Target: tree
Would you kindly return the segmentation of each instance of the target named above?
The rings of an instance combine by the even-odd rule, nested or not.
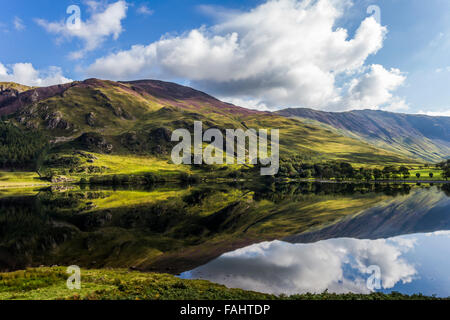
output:
[[[385,167],[382,172],[383,172],[383,175],[386,180],[390,178],[392,173],[393,173],[394,169],[392,166],[387,166],[389,167]]]
[[[355,171],[351,164],[345,162],[341,162],[340,164],[340,168],[339,168],[343,176],[351,179],[355,177]]]
[[[429,174],[430,179],[431,178],[432,179],[434,175],[431,171]]]
[[[373,177],[373,173],[371,169],[367,169],[363,170],[362,174],[364,177],[366,181],[368,181],[372,179]]]
[[[399,172],[403,177],[404,179],[408,179],[410,177],[410,173],[407,167],[403,166],[401,168],[400,166]]]
[[[373,175],[375,179],[375,180],[379,180],[382,176],[383,175],[382,171],[378,169],[374,169],[373,171]]]
[[[422,176],[421,175],[420,173],[416,173],[417,180],[418,179]]]
[[[41,159],[40,155],[47,149],[47,141],[45,137],[38,132],[25,129],[26,130],[21,129],[13,124],[0,121],[0,167],[7,169],[34,169],[39,168],[39,159]]]
[[[448,167],[445,169],[444,170],[442,174],[442,177],[447,180],[448,180],[448,179],[450,176],[450,167]]]
[[[327,168],[324,169],[322,174],[323,176],[323,178],[328,179],[332,178],[334,174],[332,170],[332,169],[327,167]]]

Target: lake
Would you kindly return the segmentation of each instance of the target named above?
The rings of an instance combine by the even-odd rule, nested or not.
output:
[[[180,185],[166,185],[149,188],[75,187],[28,190],[0,190],[0,270],[11,271],[31,266],[50,265],[78,265],[83,268],[130,268],[138,270],[171,273],[184,278],[205,279],[232,287],[277,294],[318,293],[325,291],[340,293],[348,292],[365,293],[373,291],[433,294],[443,297],[450,296],[450,185],[395,185],[307,183],[259,185],[240,184]]]

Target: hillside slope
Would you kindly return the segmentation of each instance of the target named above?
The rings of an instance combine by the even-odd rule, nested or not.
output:
[[[311,120],[306,123],[323,124],[325,128],[332,129],[347,136],[365,141],[383,149],[402,154],[407,157],[429,161],[439,161],[450,157],[450,117],[433,117],[422,115],[412,115],[370,110],[359,110],[355,111],[338,113],[317,111],[309,109],[297,108],[299,109],[286,109],[278,112],[279,115]]]
[[[346,161],[357,164],[389,164],[410,163],[414,161],[395,152],[383,150],[367,143],[315,125],[306,124],[296,119],[290,119],[272,113],[255,111],[225,103],[197,90],[172,83],[152,80],[146,80],[127,82],[117,82],[94,79],[44,88],[34,88],[0,101],[0,115],[7,116],[10,122],[17,126],[47,136],[52,146],[52,153],[67,154],[78,150],[82,150],[110,155],[139,156],[152,156],[168,159],[173,145],[170,140],[172,131],[180,128],[192,130],[194,121],[202,121],[205,130],[209,128],[218,128],[223,132],[227,129],[280,129],[280,152],[282,158],[288,159],[294,156],[309,162],[332,160]],[[73,162],[70,158],[63,161]]]

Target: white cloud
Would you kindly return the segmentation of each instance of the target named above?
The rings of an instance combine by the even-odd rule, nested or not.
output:
[[[48,68],[47,70],[36,70],[31,63],[19,63],[13,64],[9,69],[0,62],[0,81],[10,82],[14,82],[30,86],[47,86],[71,82],[74,81],[65,77],[64,78],[61,68],[53,66]]]
[[[409,110],[410,108],[409,104],[406,103],[406,101],[400,98],[395,98],[390,104],[383,108],[383,110],[393,112],[404,112]]]
[[[146,4],[142,4],[144,5],[139,6],[137,10],[137,13],[144,15],[152,15],[154,14],[154,10],[150,9]]]
[[[450,107],[445,110],[437,111],[425,111],[421,110],[417,112],[417,114],[421,114],[431,116],[441,116],[450,117]]]
[[[135,45],[130,48],[98,59],[85,72],[90,76],[122,80],[152,77],[166,79],[189,79],[193,86],[229,100],[238,99],[269,107],[300,106],[327,109],[346,109],[350,103],[354,108],[380,107],[396,99],[392,92],[403,77],[394,69],[387,71],[380,67],[371,65],[369,73],[364,73],[366,58],[382,48],[387,29],[376,22],[372,16],[363,20],[351,39],[346,29],[336,27],[336,23],[344,14],[344,6],[333,0],[271,0],[247,12],[224,14],[220,23],[209,27],[201,27],[177,36],[169,35],[147,45]],[[338,78],[347,78],[346,83],[339,83]],[[352,92],[346,91],[353,82]],[[385,85],[379,81],[389,81]]]
[[[21,18],[20,18],[16,16],[13,21],[14,27],[16,30],[21,31],[25,30],[26,27],[25,26]]]
[[[122,20],[126,18],[128,6],[126,2],[121,0],[114,3],[104,6],[100,3],[95,1],[90,1],[87,3],[92,13],[90,17],[87,21],[81,21],[79,28],[68,28],[65,21],[57,22],[51,22],[41,19],[37,19],[37,23],[46,29],[48,32],[60,35],[61,37],[70,39],[73,38],[77,38],[83,41],[84,45],[83,49],[71,53],[70,57],[74,59],[82,58],[85,54],[98,48],[107,38],[111,36],[116,40],[123,31]]]
[[[217,98],[225,102],[233,104],[237,106],[243,107],[249,109],[253,109],[263,111],[271,111],[269,107],[268,106],[257,99],[243,99],[236,97],[222,97],[218,96]]]
[[[220,21],[222,22],[227,20],[237,15],[243,14],[242,13],[242,11],[237,10],[218,5],[207,5],[201,4],[203,5],[197,5],[196,7],[197,11],[209,17],[213,17],[216,21]]]
[[[406,102],[398,98],[393,96],[392,92],[402,85],[407,78],[397,69],[386,70],[382,65],[370,65],[370,71],[359,78],[351,81],[346,99],[346,103],[349,109],[374,108],[390,103],[385,109],[392,111],[404,110],[408,109]]]

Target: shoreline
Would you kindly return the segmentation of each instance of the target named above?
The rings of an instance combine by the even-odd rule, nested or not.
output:
[[[0,291],[0,300],[135,300],[190,300],[197,299],[214,301],[215,300],[316,300],[449,300],[450,298],[444,297],[427,296],[419,293],[410,295],[396,292],[387,293],[373,292],[369,294],[347,293],[338,294],[326,292],[315,294],[307,293],[291,295],[278,295],[227,287],[223,285],[205,280],[190,280],[180,279],[170,274],[140,272],[127,269],[82,269],[81,274],[81,288],[73,291],[67,288],[67,280],[68,276],[65,267],[54,267],[31,268],[5,273],[0,271],[0,275],[9,290]],[[35,286],[38,281],[46,284],[41,286]]]
[[[335,184],[344,183],[360,183],[383,184],[415,184],[419,183],[430,184],[446,184],[450,183],[450,181],[444,180],[368,180],[370,181],[364,180],[346,180],[338,181],[334,180],[318,179],[289,179],[288,182],[308,182],[331,183],[337,183]]]
[[[363,183],[378,184],[449,184],[450,181],[442,180],[375,180],[365,181],[359,180],[355,181],[351,180],[344,180],[340,181],[319,179],[275,179],[274,182],[295,183],[302,183],[306,182],[311,183],[318,183],[341,184],[359,184]],[[68,186],[81,185],[77,182],[69,183],[55,183],[47,182],[49,183],[29,184],[2,184],[0,181],[0,190],[17,189],[22,189],[45,187],[64,186]],[[195,183],[195,184],[210,183],[233,183],[238,182],[235,180],[225,180],[221,179],[220,181],[213,181],[209,180],[204,182]],[[86,183],[85,186],[100,186],[103,184],[96,184]],[[254,179],[240,179],[239,181],[254,181]],[[181,181],[170,181],[175,183],[178,182],[183,182]],[[111,186],[106,184],[105,184],[105,186]],[[134,184],[127,184],[131,186]]]

